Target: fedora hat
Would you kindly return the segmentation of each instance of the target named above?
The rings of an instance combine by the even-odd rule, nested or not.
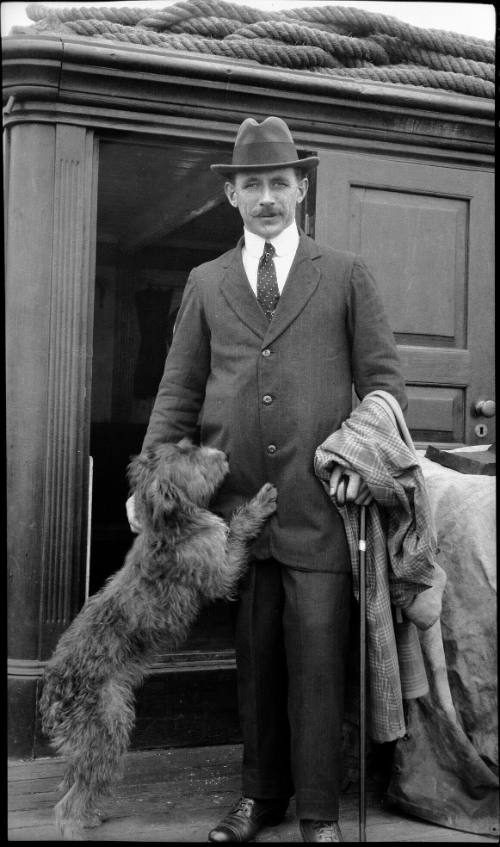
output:
[[[287,125],[281,118],[272,116],[267,118],[259,124],[254,118],[246,118],[239,128],[235,142],[231,164],[212,164],[210,167],[212,171],[229,177],[239,171],[256,171],[287,167],[298,167],[306,173],[318,165],[320,159],[316,156],[311,156],[299,159],[290,131]]]

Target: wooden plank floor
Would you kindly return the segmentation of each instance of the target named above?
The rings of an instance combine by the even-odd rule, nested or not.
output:
[[[103,841],[206,843],[208,830],[216,824],[239,794],[241,748],[238,744],[217,747],[189,748],[133,752],[127,755],[124,779],[117,785],[113,799],[106,803],[105,809],[108,819],[98,830],[86,830],[86,840]],[[44,758],[31,761],[11,760],[8,765],[9,811],[8,816],[8,841],[61,841],[53,823],[53,807],[58,798],[57,789],[65,763],[59,758]],[[456,842],[496,843],[496,839],[452,830],[402,815],[396,810],[386,808],[380,796],[368,794],[367,840],[373,842]],[[279,826],[263,830],[255,840],[261,842],[300,842],[300,837],[292,800],[285,821]],[[340,820],[345,840],[355,843],[358,839],[357,809],[358,801],[356,794],[343,794]]]

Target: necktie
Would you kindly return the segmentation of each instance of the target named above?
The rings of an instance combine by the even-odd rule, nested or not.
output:
[[[257,275],[257,299],[270,322],[272,318],[280,296],[277,280],[273,257],[275,253],[275,248],[271,243],[265,242],[263,254],[259,260]]]

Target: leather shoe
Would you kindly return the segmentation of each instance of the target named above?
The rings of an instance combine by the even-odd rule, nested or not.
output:
[[[262,827],[279,824],[284,818],[288,805],[288,800],[261,800],[242,796],[235,805],[221,822],[209,832],[208,840],[218,842],[246,842],[252,840]]]
[[[343,842],[342,834],[338,823],[334,821],[300,820],[299,824],[303,842]]]

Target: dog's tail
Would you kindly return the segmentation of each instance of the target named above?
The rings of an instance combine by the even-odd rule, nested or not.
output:
[[[66,672],[60,665],[53,665],[49,662],[45,669],[42,681],[42,691],[38,707],[41,717],[41,728],[45,735],[49,738],[54,749],[62,755],[70,755],[75,745],[78,734],[83,730],[88,718],[95,715],[102,685],[92,688],[87,681],[87,685],[83,685],[75,679],[74,675]]]
[[[47,665],[42,680],[42,691],[39,703],[39,710],[42,720],[42,730],[49,738],[53,738],[62,721],[66,703],[69,699],[67,693],[65,696],[65,686],[63,676],[54,669]]]

